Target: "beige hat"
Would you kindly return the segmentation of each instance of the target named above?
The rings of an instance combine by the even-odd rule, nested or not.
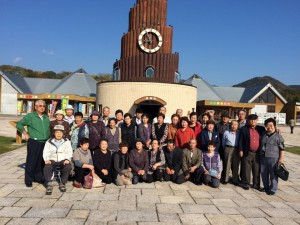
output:
[[[62,125],[55,125],[54,128],[55,131],[60,130],[60,131],[64,131],[64,126]]]
[[[55,113],[55,115],[60,114],[60,115],[64,115],[64,112],[61,110],[57,110]]]

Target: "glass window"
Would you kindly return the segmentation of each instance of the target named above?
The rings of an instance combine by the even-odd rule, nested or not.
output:
[[[147,67],[145,71],[145,77],[149,78],[154,77],[154,68],[152,67]]]
[[[177,70],[175,73],[174,81],[175,83],[179,83],[180,81],[180,74]]]
[[[268,105],[267,108],[267,112],[270,113],[275,113],[275,106],[272,105]]]
[[[276,97],[274,93],[268,88],[266,91],[253,101],[255,102],[253,103],[276,103]]]
[[[121,69],[118,68],[114,69],[113,76],[113,80],[116,81],[120,80],[120,70]]]

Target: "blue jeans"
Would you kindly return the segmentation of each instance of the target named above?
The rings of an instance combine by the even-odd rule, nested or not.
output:
[[[270,190],[268,191],[276,192],[278,189],[278,177],[275,173],[275,166],[278,160],[278,158],[271,158],[263,156],[262,155],[260,160],[261,166],[261,175],[263,183],[265,190]]]

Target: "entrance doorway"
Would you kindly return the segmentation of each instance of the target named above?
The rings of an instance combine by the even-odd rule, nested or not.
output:
[[[141,103],[137,106],[142,109],[144,113],[148,114],[149,116],[150,121],[152,122],[152,121],[157,115],[159,111],[160,107],[164,106],[160,103],[153,101],[145,101]]]

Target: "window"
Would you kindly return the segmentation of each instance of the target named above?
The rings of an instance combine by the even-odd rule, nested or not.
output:
[[[145,73],[145,77],[150,78],[154,77],[154,68],[150,66],[146,67]]]
[[[180,73],[177,71],[175,72],[174,83],[179,83],[180,81]]]
[[[113,80],[116,81],[120,80],[120,70],[121,69],[118,68],[114,69],[113,76]]]
[[[272,105],[268,105],[267,108],[267,112],[270,113],[275,113],[275,106]]]
[[[276,101],[276,97],[274,93],[268,88],[267,90],[256,99],[252,102],[257,103],[275,103]]]

